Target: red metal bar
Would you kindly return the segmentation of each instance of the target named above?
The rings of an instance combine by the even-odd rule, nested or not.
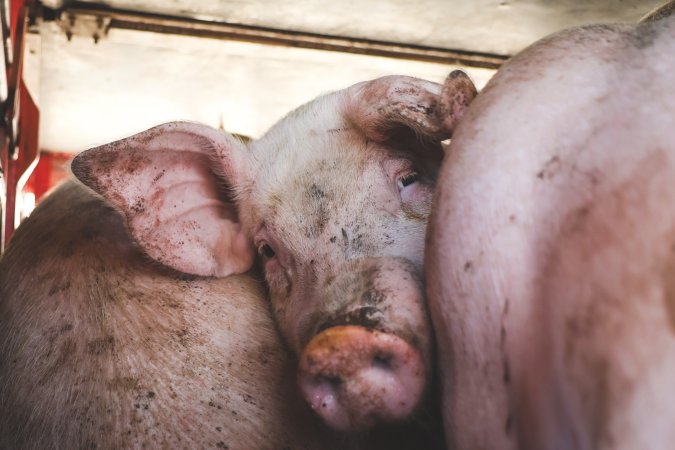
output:
[[[31,171],[39,155],[38,138],[39,112],[35,103],[22,80],[23,61],[25,38],[30,0],[12,0],[10,7],[11,16],[10,29],[13,44],[11,64],[7,70],[8,86],[8,97],[4,106],[4,126],[2,140],[2,165],[4,172],[6,187],[6,199],[4,211],[3,230],[3,247],[7,243],[15,227],[16,204],[19,181]]]

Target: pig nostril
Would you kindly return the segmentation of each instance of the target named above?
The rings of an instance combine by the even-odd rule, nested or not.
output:
[[[393,357],[392,355],[376,354],[372,360],[372,365],[377,368],[389,370],[392,368],[392,361]]]
[[[321,376],[317,378],[317,382],[323,384],[330,386],[333,390],[337,390],[340,386],[342,384],[342,380],[338,377],[326,376]]]

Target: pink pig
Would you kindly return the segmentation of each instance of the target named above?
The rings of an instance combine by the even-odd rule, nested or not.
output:
[[[273,313],[282,336],[299,359],[299,385],[307,401],[330,426],[343,430],[365,429],[377,423],[403,421],[416,411],[427,389],[432,373],[432,331],[427,315],[422,274],[424,239],[437,170],[443,155],[441,140],[448,139],[455,123],[477,91],[463,72],[455,71],[444,86],[410,77],[385,77],[321,97],[293,112],[247,148],[231,136],[198,124],[170,123],[78,155],[72,163],[73,174],[121,210],[133,238],[149,257],[182,273],[221,277],[251,269],[256,248],[267,280]]]
[[[441,171],[429,228],[426,264],[430,311],[437,337],[445,429],[450,449],[666,449],[675,443],[675,404],[673,400],[675,373],[675,16],[639,25],[597,25],[564,31],[534,44],[503,66],[467,110],[455,133]],[[673,12],[673,2],[651,18]]]

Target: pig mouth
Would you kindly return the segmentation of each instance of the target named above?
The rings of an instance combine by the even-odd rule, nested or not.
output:
[[[314,337],[301,353],[299,367],[299,386],[306,400],[319,416],[332,428],[345,431],[357,431],[367,429],[378,423],[403,421],[416,410],[423,396],[427,377],[423,356],[421,352],[397,335],[367,328],[360,325],[339,325],[326,328]]]

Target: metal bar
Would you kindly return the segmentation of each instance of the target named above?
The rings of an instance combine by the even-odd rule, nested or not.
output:
[[[9,166],[9,159],[8,142],[2,122],[5,116],[7,93],[7,74],[11,49],[7,44],[10,38],[10,27],[9,29],[10,17],[9,8],[7,0],[0,0],[0,36],[2,49],[0,49],[0,54],[1,58],[0,65],[0,255],[4,250],[5,242],[5,238],[7,202],[7,173]]]
[[[5,102],[3,127],[7,144],[3,149],[6,153],[7,166],[5,170],[6,192],[3,226],[3,245],[6,245],[14,230],[18,181],[26,168],[22,166],[25,158],[21,158],[18,147],[18,123],[20,90],[26,27],[28,18],[28,7],[17,1],[20,5],[16,26],[13,51],[14,55],[13,62],[9,69],[8,96]]]
[[[229,40],[234,40],[272,45],[276,45],[371,55],[402,59],[496,69],[507,60],[509,56],[390,42],[301,32],[221,22],[215,22],[108,8],[79,2],[74,2],[67,5],[61,14],[74,15],[82,14],[93,15],[100,15],[111,18],[110,28],[137,30]]]
[[[17,21],[14,47],[13,52],[15,56],[14,61],[9,70],[8,91],[5,113],[5,126],[7,135],[10,141],[9,146],[10,158],[16,159],[15,151],[18,132],[16,124],[16,120],[19,114],[19,89],[23,66],[23,55],[25,44],[25,34],[28,18],[28,6],[22,6]]]

